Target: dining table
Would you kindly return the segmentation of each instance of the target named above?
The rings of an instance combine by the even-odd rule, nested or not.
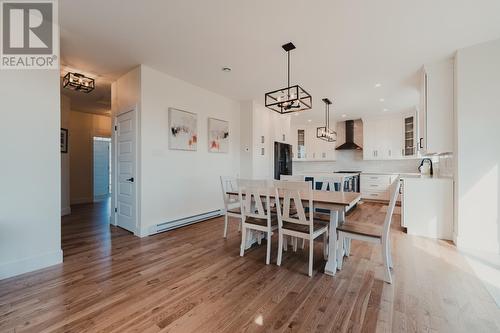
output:
[[[337,258],[337,227],[341,224],[345,223],[345,214],[348,208],[354,207],[361,200],[361,194],[357,192],[340,192],[332,191],[312,190],[311,192],[307,191],[301,192],[301,200],[305,203],[309,203],[309,193],[312,193],[313,205],[314,210],[319,209],[330,212],[329,225],[328,258],[325,267],[325,274],[335,276],[338,265]],[[228,191],[227,195],[239,195],[238,191]],[[282,192],[277,192],[281,200],[284,197]]]

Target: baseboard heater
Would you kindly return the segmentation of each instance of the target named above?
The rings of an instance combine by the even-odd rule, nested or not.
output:
[[[221,215],[221,210],[216,210],[208,212],[199,214],[171,221],[159,224],[156,225],[156,230],[152,231],[155,233],[159,233],[163,232],[188,225],[204,221],[213,218],[217,217]]]

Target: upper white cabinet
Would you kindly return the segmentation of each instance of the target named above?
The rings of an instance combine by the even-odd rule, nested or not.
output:
[[[453,118],[454,96],[454,62],[452,58],[444,61],[431,64],[425,65],[422,72],[421,98],[419,114],[419,143],[418,147],[421,154],[428,154],[453,152]]]
[[[291,141],[294,161],[332,161],[336,159],[335,142],[327,142],[316,137],[316,127],[312,126],[292,126]]]
[[[401,159],[403,156],[403,121],[402,116],[397,116],[369,119],[371,118],[363,119],[363,158],[366,160],[374,160]]]

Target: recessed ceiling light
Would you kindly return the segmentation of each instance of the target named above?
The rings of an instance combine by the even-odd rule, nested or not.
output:
[[[383,112],[387,112],[388,110],[389,109],[385,108],[384,107]]]
[[[381,83],[377,83],[373,86],[375,86],[375,88],[377,88],[381,87]]]
[[[380,98],[379,100],[380,102],[384,102],[386,100],[384,98]]]
[[[224,72],[231,72],[232,69],[229,67],[223,67],[222,70]]]
[[[306,120],[309,122],[312,122],[312,120],[310,119]]]
[[[342,116],[344,119],[347,115],[346,114],[342,114]]]

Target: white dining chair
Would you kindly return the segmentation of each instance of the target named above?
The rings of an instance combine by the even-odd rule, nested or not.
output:
[[[384,260],[385,272],[385,281],[392,284],[391,269],[393,267],[391,251],[390,228],[392,217],[399,192],[400,181],[398,176],[391,185],[390,188],[390,200],[383,226],[373,224],[358,222],[347,222],[337,228],[339,240],[338,255],[338,268],[341,269],[343,260],[344,252],[345,240],[349,241],[352,239],[370,242],[380,244],[382,245],[382,259]]]
[[[313,206],[313,192],[310,182],[295,182],[285,181],[276,184],[275,195],[277,203],[278,221],[279,239],[277,265],[280,266],[282,261],[283,243],[285,236],[290,236],[307,240],[309,241],[309,264],[308,275],[312,277],[313,263],[314,240],[322,235],[323,237],[323,253],[326,254],[328,235],[328,225],[326,224],[317,222],[314,218],[314,214],[306,214],[300,193],[306,193],[308,198],[308,205],[312,212]],[[280,202],[279,196],[280,192],[283,196],[282,205]],[[296,214],[291,214],[291,206],[296,210]]]
[[[226,193],[229,191],[237,192],[237,178],[221,176],[220,179],[223,198],[224,207],[223,211],[224,217],[224,238],[227,238],[228,225],[229,217],[233,217],[238,219],[238,231],[242,230],[241,229],[241,219],[242,219],[239,199],[235,195],[231,196]]]
[[[277,229],[277,218],[270,208],[272,205],[271,198],[274,194],[274,189],[273,182],[266,180],[246,180],[238,179],[238,186],[240,205],[242,216],[242,235],[240,251],[240,256],[244,256],[245,249],[247,242],[247,234],[250,229],[261,233],[265,233],[267,237],[266,265],[270,263],[271,249],[271,240],[273,231]],[[258,239],[259,245],[261,239],[259,234]]]
[[[331,188],[333,188],[332,192],[333,191],[336,191],[335,184],[338,184],[339,189],[338,191],[340,192],[344,192],[344,189],[347,176],[336,175],[332,175],[331,178]]]

